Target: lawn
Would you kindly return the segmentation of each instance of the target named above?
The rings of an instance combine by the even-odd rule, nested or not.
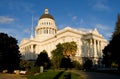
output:
[[[82,79],[79,74],[74,73],[69,71],[58,70],[54,71],[53,70],[49,70],[47,71],[46,71],[40,74],[32,76],[27,76],[28,79]]]

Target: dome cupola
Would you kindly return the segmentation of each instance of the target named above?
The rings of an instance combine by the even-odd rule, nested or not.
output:
[[[54,20],[53,16],[49,14],[49,12],[47,8],[45,10],[45,14],[44,14],[39,18],[41,19],[45,18],[49,18]]]
[[[47,38],[52,36],[56,34],[57,30],[57,27],[54,19],[52,15],[50,15],[48,10],[46,7],[44,14],[40,17],[37,25],[35,31],[36,32],[35,35],[37,39],[42,40],[40,39],[44,40],[47,39]]]

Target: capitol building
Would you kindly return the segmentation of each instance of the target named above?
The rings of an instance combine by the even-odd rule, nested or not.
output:
[[[103,48],[107,45],[107,40],[100,34],[96,28],[92,30],[86,31],[74,29],[70,27],[65,27],[64,29],[58,30],[54,17],[50,14],[49,13],[48,9],[45,9],[45,11],[43,15],[41,15],[36,26],[34,30],[35,33],[28,38],[23,38],[23,39],[20,43],[19,48],[21,55],[22,53],[22,58],[26,60],[34,60],[36,59],[38,54],[44,50],[46,50],[48,54],[49,57],[51,57],[51,51],[55,49],[57,44],[60,43],[69,42],[73,41],[76,42],[77,46],[76,57],[75,57],[78,61],[82,61],[82,58],[89,57],[89,58],[93,58],[94,61],[96,61],[100,58],[102,58],[102,52]]]

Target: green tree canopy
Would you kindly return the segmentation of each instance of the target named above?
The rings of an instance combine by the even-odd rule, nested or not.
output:
[[[41,54],[39,54],[35,64],[37,66],[42,66],[46,69],[48,69],[49,68],[51,64],[50,59],[48,56],[47,52],[44,50],[41,52],[39,53]]]
[[[76,42],[72,41],[73,42],[66,42],[62,44],[64,49],[63,50],[63,55],[67,57],[71,56],[75,56],[77,50],[77,46]]]
[[[56,68],[60,68],[60,64],[63,57],[63,47],[61,43],[60,43],[56,45],[56,49],[51,52],[52,54],[52,63],[55,69]]]
[[[75,42],[72,41],[72,42],[65,42],[65,43],[63,43],[62,44],[60,43],[58,45],[56,45],[56,49],[52,51],[52,55],[53,57],[52,57],[52,61],[55,68],[66,67],[67,68],[68,67],[68,64],[71,64],[71,60],[75,56],[77,50],[77,44]],[[63,65],[67,65],[67,66],[63,66]],[[67,63],[70,62],[70,63]],[[68,61],[69,60],[69,61]],[[66,61],[67,61],[67,62]]]
[[[18,68],[19,66],[20,59],[20,55],[19,48],[17,44],[17,40],[16,39],[12,37],[7,35],[8,34],[2,33],[0,33],[0,70],[8,69],[6,70],[10,71],[14,71],[13,70]]]

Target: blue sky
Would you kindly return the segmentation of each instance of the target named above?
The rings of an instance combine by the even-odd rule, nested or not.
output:
[[[32,21],[32,15],[33,17],[33,26],[36,27],[38,20],[43,13],[44,13],[44,9],[47,8],[49,9],[49,13],[53,16],[56,22],[57,27],[60,29],[62,29],[66,27],[67,26],[69,26],[76,29],[83,29],[87,30],[97,28],[98,31],[103,35],[105,39],[109,40],[113,31],[114,31],[115,26],[117,19],[117,17],[120,12],[120,0],[0,0],[0,32],[3,32],[16,38],[18,41],[19,42],[24,38],[29,38],[31,33]]]

